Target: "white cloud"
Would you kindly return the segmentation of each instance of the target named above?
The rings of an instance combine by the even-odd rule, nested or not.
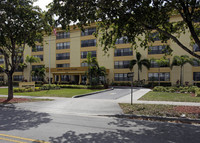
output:
[[[39,0],[36,2],[34,2],[34,5],[36,5],[40,7],[43,11],[45,10],[46,11],[47,10],[46,6],[51,2],[54,0]]]

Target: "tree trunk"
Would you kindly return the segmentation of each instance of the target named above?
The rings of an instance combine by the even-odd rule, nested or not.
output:
[[[182,79],[182,67],[181,65],[180,74],[180,85],[183,86]]]
[[[14,74],[11,73],[9,73],[7,74],[8,78],[8,96],[7,100],[9,100],[13,99],[13,79],[12,75]]]
[[[138,82],[140,82],[140,77],[139,70],[139,66],[138,68]]]

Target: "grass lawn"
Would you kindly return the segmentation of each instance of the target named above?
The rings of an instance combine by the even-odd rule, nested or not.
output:
[[[82,89],[62,89],[58,90],[46,90],[34,92],[30,92],[18,93],[14,93],[14,95],[30,96],[40,96],[55,97],[65,97],[70,98],[76,95],[79,95],[93,92],[100,91],[100,90],[83,89]],[[0,95],[7,95],[8,93],[8,89],[3,88],[1,89],[0,90]]]
[[[150,91],[152,92],[149,92],[139,99],[139,100],[154,101],[167,101],[182,102],[200,102],[200,97],[195,97],[190,95],[192,94],[186,93],[174,93],[160,92],[156,92]]]
[[[165,105],[147,104],[132,104],[134,105],[126,104],[119,104],[125,114],[141,115],[150,116],[155,116],[176,117],[181,117],[183,113],[184,115],[185,113],[185,117],[190,118],[199,119],[200,115],[200,107],[188,106],[181,106]]]

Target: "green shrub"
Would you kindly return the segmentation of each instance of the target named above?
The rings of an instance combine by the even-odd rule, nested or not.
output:
[[[35,84],[35,87],[42,87],[42,84]]]
[[[12,90],[16,93],[19,92],[19,88],[15,88]]]
[[[116,82],[112,83],[112,86],[119,86],[119,83],[114,83]]]
[[[87,89],[87,86],[85,85],[59,85],[60,88],[69,88],[82,89]]]
[[[199,89],[196,93],[195,91],[195,97],[200,97],[200,93]]]
[[[104,89],[104,86],[102,85],[91,85],[93,86],[89,86],[86,88],[91,89]]]
[[[173,88],[171,88],[167,91],[173,93],[177,91]]]
[[[51,85],[47,84],[45,84],[40,88],[43,90],[57,89],[60,89],[60,86],[55,84],[49,84]]]
[[[41,90],[40,87],[35,87],[35,91],[40,91]]]
[[[198,90],[198,87],[196,86],[191,86],[188,88],[188,92],[196,93],[195,92],[197,88]]]
[[[166,91],[165,87],[161,86],[157,86],[153,88],[153,91],[160,92]]]

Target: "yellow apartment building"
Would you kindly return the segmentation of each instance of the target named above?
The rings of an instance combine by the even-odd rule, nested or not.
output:
[[[129,68],[129,60],[135,59],[135,55],[136,51],[131,48],[131,43],[124,43],[123,37],[117,40],[116,45],[116,49],[110,49],[106,55],[104,53],[103,48],[99,46],[98,41],[93,35],[96,30],[95,25],[93,25],[85,29],[85,32],[83,32],[79,29],[71,29],[68,33],[57,28],[57,35],[51,34],[53,35],[44,37],[44,41],[42,45],[38,43],[35,50],[30,47],[26,47],[24,53],[24,58],[28,55],[39,57],[42,61],[40,63],[36,63],[27,66],[24,70],[24,72],[20,71],[15,72],[13,77],[14,81],[21,81],[24,79],[28,80],[30,77],[30,70],[39,67],[43,65],[47,68],[45,80],[48,81],[49,74],[48,69],[50,64],[50,74],[52,83],[57,83],[68,82],[72,81],[77,84],[85,83],[86,80],[85,71],[87,71],[87,64],[81,63],[86,59],[88,51],[92,53],[92,57],[96,57],[98,62],[100,66],[104,66],[107,70],[107,80],[111,85],[111,83],[130,82],[130,80],[126,74],[130,72]],[[178,47],[178,45],[170,40],[164,44],[158,38],[154,38],[155,42],[153,44],[149,44],[149,49],[138,48],[138,50],[142,55],[142,59],[145,58],[152,59],[150,58],[159,59],[165,55],[163,50],[167,44],[173,49],[173,55],[167,57],[170,64],[174,55],[188,55],[191,57],[187,52]],[[177,80],[180,80],[180,67],[174,67],[172,70],[168,65],[161,67],[160,78],[161,82],[170,83],[173,85],[176,84]],[[194,84],[200,82],[200,65],[191,66],[187,63],[184,67],[184,72],[183,83],[188,82],[190,84]],[[154,82],[158,82],[158,65],[154,62],[151,63],[151,67],[148,71],[144,66],[140,75],[140,79],[146,83],[154,81]],[[198,53],[200,52],[200,48],[196,45],[192,46],[190,44],[190,35],[188,31],[180,36],[180,41],[185,45],[193,50]],[[135,65],[133,69],[134,75],[133,81],[138,80],[137,73],[137,65]],[[7,81],[6,75],[1,73],[0,76],[0,81]],[[174,16],[169,20],[174,21],[180,20],[180,16]],[[32,78],[33,81],[39,81],[42,79],[33,77]],[[0,58],[0,65],[4,64],[3,58]]]

